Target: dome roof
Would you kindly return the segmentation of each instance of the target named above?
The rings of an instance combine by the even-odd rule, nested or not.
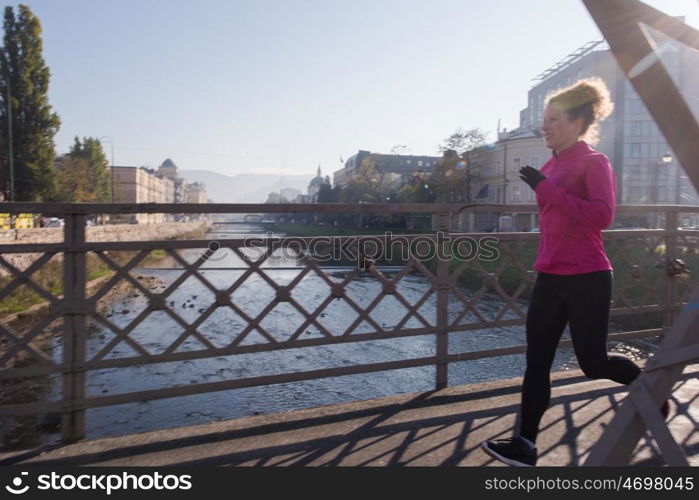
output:
[[[319,164],[317,171],[317,175],[311,180],[309,184],[309,188],[313,187],[318,188],[324,183],[324,179],[321,175],[321,168]]]

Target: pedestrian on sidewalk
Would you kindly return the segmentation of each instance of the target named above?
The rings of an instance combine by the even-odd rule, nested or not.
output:
[[[567,324],[570,328],[571,338],[578,362],[585,375],[593,379],[608,379],[627,385],[633,382],[642,370],[624,355],[606,352],[613,281],[613,269],[604,249],[601,231],[609,226],[614,219],[616,199],[616,178],[608,157],[594,149],[598,138],[598,124],[612,112],[613,104],[604,81],[598,78],[587,78],[547,96],[542,131],[546,146],[554,152],[540,171],[530,166],[522,167],[519,177],[535,191],[540,213],[540,243],[534,267],[538,272],[526,318],[526,369],[522,386],[519,431],[513,438],[482,443],[483,450],[493,457],[507,464],[517,466],[535,466],[537,461],[536,441],[542,416],[549,406],[551,393],[550,372],[559,340]],[[667,416],[668,407],[666,401],[661,411]]]

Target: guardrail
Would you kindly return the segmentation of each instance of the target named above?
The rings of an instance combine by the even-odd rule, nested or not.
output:
[[[264,385],[423,366],[435,366],[435,389],[447,386],[449,363],[525,352],[524,345],[457,353],[449,352],[448,340],[451,333],[525,324],[526,311],[521,302],[536,279],[532,267],[539,235],[535,233],[456,233],[449,230],[454,215],[465,211],[511,212],[514,207],[489,205],[407,204],[346,205],[250,204],[51,204],[50,213],[65,217],[65,237],[62,243],[0,245],[0,265],[12,275],[0,290],[0,302],[22,286],[30,288],[47,301],[47,313],[24,334],[0,322],[0,378],[6,384],[22,378],[59,374],[62,380],[61,400],[0,405],[0,418],[50,413],[62,413],[62,436],[66,443],[85,437],[85,410],[112,405]],[[241,214],[290,213],[322,214],[357,213],[436,214],[436,233],[400,235],[399,245],[414,248],[421,243],[435,250],[429,257],[409,253],[393,278],[385,275],[363,243],[373,242],[374,248],[393,244],[390,235],[328,237],[311,249],[312,238],[266,239],[256,242],[257,258],[250,257],[251,241],[243,238],[220,239],[213,249],[210,240],[90,242],[85,239],[85,217],[94,214],[175,213]],[[409,337],[418,335],[435,335],[435,354],[423,357],[217,381],[111,395],[87,396],[86,376],[96,370],[297,348]],[[673,321],[695,282],[675,259],[691,264],[699,260],[699,231],[678,230],[678,213],[699,213],[699,207],[675,206],[618,206],[617,214],[665,213],[664,229],[604,231],[605,244],[615,267],[614,318],[661,313],[663,323],[654,328],[634,329],[610,335],[612,341],[661,335]],[[147,298],[147,306],[126,326],[119,326],[99,311],[99,303],[123,281]],[[154,250],[163,251],[183,269],[179,277],[158,292],[144,286],[132,272]],[[221,288],[202,274],[202,267],[221,247],[231,250],[247,267],[237,279]],[[211,297],[193,321],[182,318],[169,299],[178,286],[190,278],[198,280]],[[137,329],[150,314],[157,314],[177,324],[182,331],[162,352],[154,352],[145,344],[149,334]],[[231,331],[225,346],[212,342],[201,327],[220,307],[233,312],[243,320],[238,331]],[[333,279],[318,260],[320,253],[337,246],[352,249],[359,264],[341,280]],[[282,247],[292,250],[300,263],[298,276],[284,286],[270,278],[264,264]],[[265,283],[271,293],[258,299],[266,305],[255,315],[241,309],[231,295],[252,278]],[[63,296],[54,293],[32,281],[32,276],[58,254],[63,258]],[[280,335],[266,330],[262,321],[280,303],[292,308],[302,319],[301,324]],[[351,282],[361,276],[372,276],[382,287],[376,298],[363,305],[346,292]],[[311,271],[320,281],[328,296],[311,306],[292,292]],[[323,312],[334,302],[341,301],[355,319],[341,331],[328,328],[321,319]],[[386,296],[405,309],[406,315],[392,326],[383,325],[370,314]],[[401,279],[411,272],[425,278],[431,287],[413,304],[401,293]],[[87,350],[88,320],[112,331],[115,337],[96,353]],[[61,324],[62,356],[58,361],[38,340],[56,320]],[[114,273],[92,291],[87,288],[87,258],[106,264]],[[40,213],[48,210],[44,204],[6,203],[4,211],[15,213]],[[458,245],[489,242],[486,258],[462,255]],[[4,256],[19,253],[38,255],[31,264],[19,270]],[[497,313],[485,314],[480,307],[485,294],[498,298],[502,306]],[[186,249],[203,249],[196,261],[187,261],[179,252]],[[243,341],[254,331],[265,340],[249,345]],[[116,355],[116,346],[128,345],[132,354]],[[131,253],[126,260],[116,262],[114,252]],[[198,342],[199,348],[181,350],[189,340]],[[536,206],[517,207],[517,212],[536,212]],[[316,336],[301,338],[308,328],[314,329]],[[370,326],[359,332],[358,325]]]

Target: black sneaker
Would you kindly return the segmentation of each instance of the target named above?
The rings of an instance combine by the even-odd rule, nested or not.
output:
[[[481,444],[482,449],[492,457],[506,464],[513,466],[535,466],[537,461],[537,451],[519,437],[493,441],[486,441]]]

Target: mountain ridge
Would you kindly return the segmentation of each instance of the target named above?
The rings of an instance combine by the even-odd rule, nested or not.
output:
[[[283,179],[283,187],[281,176],[274,174],[243,173],[232,176],[206,170],[180,170],[179,173],[188,183],[201,182],[207,187],[207,197],[217,203],[265,203],[270,192],[279,192],[282,187],[296,189],[305,194],[309,183],[314,175],[285,175]]]

